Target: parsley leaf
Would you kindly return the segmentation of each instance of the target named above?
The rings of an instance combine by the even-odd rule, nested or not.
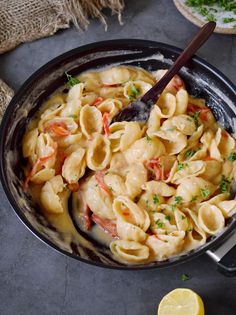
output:
[[[109,171],[108,171],[103,175],[108,175],[109,173]]]
[[[152,140],[148,135],[146,135],[146,139],[148,142]]]
[[[172,218],[168,215],[166,215],[165,218],[165,220],[170,221],[171,219]]]
[[[66,78],[67,76],[67,80],[68,82],[67,83],[69,87],[73,87],[75,85],[80,83],[80,80],[79,80],[66,72],[65,71]]]
[[[188,159],[192,157],[197,151],[195,150],[189,150],[186,152],[186,156]]]
[[[201,196],[205,198],[209,196],[210,192],[210,190],[208,189],[201,189],[200,192]]]
[[[190,277],[186,274],[182,274],[181,279],[182,281],[186,281],[190,279]]]
[[[201,111],[195,111],[197,112],[193,115],[189,115],[193,118],[196,128],[197,129],[200,125],[198,120],[199,114],[200,116]]]
[[[155,226],[156,224],[158,228],[163,228],[164,224],[159,220],[161,219],[159,219],[155,221]]]
[[[135,99],[139,96],[141,92],[139,88],[138,88],[133,84],[132,83],[131,89],[131,93],[130,97],[131,99]]]
[[[233,18],[224,18],[223,21],[224,23],[228,23],[235,22],[236,20],[236,19],[232,17]]]
[[[159,202],[158,196],[155,194],[153,196],[153,202],[154,204],[158,204]]]
[[[221,193],[227,193],[229,190],[230,181],[224,176],[226,175],[222,175],[220,185],[220,189]]]
[[[186,216],[182,215],[181,214],[181,218],[182,220],[186,219]]]
[[[193,202],[197,200],[197,196],[192,196],[191,202]]]
[[[184,164],[183,163],[179,163],[177,169],[178,171],[183,170],[184,166]]]
[[[174,211],[176,207],[180,202],[181,204],[181,202],[183,198],[180,196],[176,196],[175,199],[175,203],[173,204],[171,204],[171,210]]]
[[[236,153],[234,152],[232,153],[228,156],[228,160],[231,161],[235,161],[236,159]]]

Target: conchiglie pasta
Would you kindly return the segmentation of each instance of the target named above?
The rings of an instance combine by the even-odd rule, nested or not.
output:
[[[79,114],[81,107],[81,101],[83,93],[84,88],[84,84],[83,83],[79,83],[79,84],[74,85],[69,91],[67,98],[67,103],[63,110],[61,111],[60,115],[62,116],[66,116],[79,115]]]
[[[185,178],[181,180],[178,187],[176,191],[176,195],[182,197],[185,202],[190,202],[193,198],[197,196],[197,200],[200,201],[207,199],[215,192],[216,188],[213,184],[199,177],[194,176],[190,178]]]
[[[116,122],[118,123],[113,123],[110,127],[110,134],[109,138],[111,145],[112,151],[115,152],[120,151],[122,152],[126,150],[137,140],[141,138],[142,134],[142,132],[140,126],[137,122]]]
[[[77,183],[80,178],[84,175],[86,166],[85,154],[85,150],[83,148],[79,148],[79,149],[70,154],[65,160],[62,169],[62,175],[68,183],[73,184],[73,183]]]
[[[198,216],[199,224],[204,231],[209,234],[212,235],[219,233],[223,228],[225,224],[224,216],[218,207],[206,203],[201,207],[200,208],[198,212]]]
[[[118,241],[113,241],[110,246],[111,251],[115,256],[117,259],[122,261],[126,263],[136,264],[139,263],[144,262],[148,259],[149,255],[149,247],[133,241],[117,240]]]
[[[112,220],[116,218],[112,209],[112,199],[110,194],[107,194],[107,192],[100,188],[96,179],[94,175],[83,185],[82,190],[83,194],[86,203],[93,213],[94,213],[104,218],[105,218]]]
[[[111,158],[111,156],[110,141],[105,137],[99,134],[97,134],[91,142],[86,155],[87,165],[90,169],[95,171],[100,170],[102,170],[107,167],[110,162]]]
[[[63,180],[61,176],[59,175],[52,178],[48,181],[46,182],[42,188],[41,194],[41,198],[40,199],[44,209],[48,212],[52,213],[59,214],[63,212],[63,208],[62,203],[58,194],[62,192],[64,188]]]
[[[145,167],[144,167],[142,163],[138,163],[134,164],[131,164],[127,169],[127,173],[125,183],[127,194],[133,199],[137,196],[142,192],[142,188],[141,187],[147,180],[147,171]]]
[[[113,210],[115,214],[116,218],[120,219],[124,219],[123,220],[139,227],[144,231],[146,231],[149,227],[150,223],[150,219],[148,213],[144,210],[140,208],[132,201],[127,197],[123,196],[122,196],[115,198],[115,199],[113,203]]]
[[[166,150],[165,151],[165,147],[161,141],[155,137],[150,141],[148,141],[146,137],[138,140],[133,143],[125,152],[125,157],[127,161],[136,161],[143,162],[148,160],[154,157],[158,157],[164,154]]]
[[[95,107],[93,106],[86,105],[81,109],[80,116],[80,124],[82,132],[86,137],[90,138],[93,134],[97,133],[101,133],[102,129],[102,115],[100,111]]]
[[[150,253],[156,260],[161,261],[167,259],[167,258],[175,255],[181,251],[183,247],[184,243],[184,239],[185,233],[184,231],[177,231],[173,232],[168,235],[161,235],[157,237],[156,235],[150,236],[147,239],[146,243],[145,243],[150,249],[151,253]]]
[[[144,94],[153,87],[152,86],[152,85],[143,81],[139,80],[135,81],[130,81],[124,84],[124,96],[128,99],[132,100],[135,99]]]
[[[161,140],[165,147],[166,151],[167,154],[172,155],[177,154],[183,150],[186,147],[187,143],[187,136],[182,133],[178,131],[174,130],[159,130],[161,131],[157,131],[152,135],[154,135],[161,139]]]

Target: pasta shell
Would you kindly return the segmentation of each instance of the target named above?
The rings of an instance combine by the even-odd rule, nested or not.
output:
[[[211,235],[214,235],[218,233],[223,229],[225,224],[225,220],[223,215],[221,211],[218,207],[206,203],[199,209],[198,216],[199,224],[205,232]]]
[[[52,213],[58,214],[63,212],[63,207],[60,198],[58,194],[63,191],[64,187],[64,184],[61,176],[57,175],[46,182],[42,188],[41,194],[41,198],[40,199],[43,206],[46,211]]]
[[[163,144],[160,140],[155,137],[150,141],[148,141],[146,137],[140,139],[136,141],[124,152],[126,160],[129,161],[135,162],[136,161],[143,162],[148,160],[152,158],[156,158],[164,154],[165,154],[165,148]]]
[[[139,263],[143,262],[147,260],[149,256],[149,249],[148,247],[137,242],[131,241],[120,240],[116,240],[111,243],[110,248],[112,252],[118,259],[127,263],[133,263],[131,264]]]
[[[118,123],[113,123],[110,127],[110,134],[109,139],[111,143],[111,147],[113,152],[121,151],[122,152],[126,150],[137,140],[141,138],[142,134],[141,128],[137,122],[116,122]]]
[[[115,198],[113,202],[113,210],[117,218],[117,219],[121,219],[131,224],[135,225],[139,227],[144,231],[146,231],[149,227],[150,223],[150,219],[148,213],[140,208],[133,202],[127,197],[123,196],[118,196],[120,197]]]
[[[81,148],[79,148],[68,156],[65,160],[62,169],[62,175],[69,184],[77,183],[80,178],[84,175],[86,167],[85,154],[85,150]]]
[[[142,192],[142,188],[141,187],[147,180],[147,171],[145,167],[144,167],[142,163],[135,163],[137,164],[132,164],[128,167],[127,172],[126,180],[125,183],[127,194],[133,199]]]
[[[105,169],[110,162],[111,158],[111,156],[110,141],[105,137],[100,134],[97,134],[91,142],[91,143],[88,149],[86,159],[87,157],[87,166],[92,170],[96,171]]]
[[[117,222],[117,231],[118,235],[121,239],[129,241],[142,242],[147,238],[147,234],[139,227],[129,223],[121,219],[118,219]]]
[[[102,115],[100,111],[95,107],[93,106],[86,105],[82,107],[80,114],[80,124],[82,132],[87,138],[91,138],[92,135],[96,133],[101,133],[102,129]]]
[[[156,132],[152,135],[158,136],[156,137],[161,138],[161,140],[165,147],[166,151],[166,153],[172,155],[177,154],[183,150],[186,147],[187,143],[187,138],[185,135],[178,131],[174,130],[161,130]]]

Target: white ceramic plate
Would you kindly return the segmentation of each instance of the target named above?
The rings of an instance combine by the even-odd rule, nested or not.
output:
[[[185,0],[173,0],[175,4],[175,5],[182,15],[194,24],[200,27],[204,25],[207,21],[206,17],[205,17],[201,15],[193,8],[186,5],[185,4]],[[215,30],[216,33],[231,34],[236,34],[236,30],[234,27],[235,24],[236,26],[236,22],[226,23],[222,22],[225,17],[232,17],[236,18],[236,15],[232,12],[225,11],[217,7],[217,13],[213,12],[212,12],[216,18],[217,26]]]

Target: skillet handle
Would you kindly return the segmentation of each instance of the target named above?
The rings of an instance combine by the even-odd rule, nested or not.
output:
[[[231,277],[236,276],[236,231],[232,231],[228,238],[221,244],[217,247],[216,247],[212,250],[208,250],[207,253],[217,264],[218,270],[226,276]]]

